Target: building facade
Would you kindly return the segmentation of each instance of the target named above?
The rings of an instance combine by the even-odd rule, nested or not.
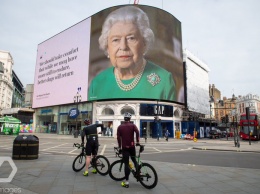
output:
[[[237,121],[237,117],[233,117],[235,116],[236,109],[236,105],[237,99],[233,93],[232,98],[223,97],[223,99],[218,101],[219,102],[215,102],[216,107],[215,111],[217,116],[218,123],[223,125],[225,123],[231,123],[232,121],[236,122]]]
[[[209,98],[209,71],[210,71],[207,65],[187,49],[184,49],[183,54],[186,78],[186,95],[187,109],[194,112],[198,113],[203,114],[207,117],[209,117],[210,113]]]
[[[65,135],[73,135],[75,130],[80,130],[85,118],[89,118],[93,121],[104,124],[105,128],[101,135],[105,136],[116,137],[117,128],[124,120],[123,115],[125,112],[129,112],[133,115],[131,120],[140,130],[141,137],[157,137],[158,133],[161,138],[167,129],[171,133],[171,137],[175,137],[175,131],[181,131],[182,112],[183,106],[171,103],[151,101],[125,101],[107,101],[88,103],[87,102],[75,104],[39,108],[35,110],[34,118],[35,130],[36,132],[64,134]],[[80,111],[76,118],[70,116],[70,112],[76,108]]]
[[[140,132],[141,137],[156,138],[157,136],[162,137],[167,129],[171,133],[170,137],[175,137],[178,130],[182,133],[183,110],[184,112],[185,108],[183,104],[161,101],[136,99],[134,100],[108,100],[88,102],[77,102],[69,104],[37,108],[33,117],[36,132],[53,133],[68,135],[73,135],[75,130],[79,130],[83,124],[84,118],[89,118],[94,122],[104,123],[105,128],[101,135],[105,136],[116,137],[117,128],[124,120],[123,115],[125,112],[129,112],[133,115],[131,121],[136,124]],[[195,110],[192,108],[197,108],[195,112],[200,115],[201,119],[205,119],[205,115],[209,114],[209,90],[208,71],[207,66],[192,54],[186,50],[184,54],[185,54],[186,67],[187,71],[186,76],[186,80],[196,80],[196,83],[191,83],[186,89],[184,86],[183,90],[187,89],[188,96],[190,97],[186,99],[190,107],[190,111]],[[197,86],[194,88],[203,88],[203,90],[197,90],[196,97],[195,99],[193,97],[194,86]],[[78,113],[76,117],[71,116],[71,112],[72,112],[78,109]],[[185,96],[179,96],[179,99],[185,98]],[[208,126],[210,121],[206,121]],[[205,124],[205,121],[199,122]],[[199,101],[194,100],[198,98]]]
[[[22,83],[14,71],[12,73],[13,88],[13,93],[12,104],[12,108],[18,108],[23,106],[24,102],[24,97],[25,91]]]
[[[0,50],[0,93],[0,108],[1,112],[3,109],[11,108],[12,104],[13,93],[14,87],[12,75],[12,69],[14,62],[12,56],[9,51],[4,51]]]
[[[25,90],[24,100],[24,104],[23,107],[30,108],[32,108],[33,96],[33,94],[34,84],[27,84]]]
[[[211,85],[210,83],[209,88],[209,96],[211,96],[215,99],[213,100],[217,102],[220,100],[221,100],[221,94],[220,90],[215,87],[215,84],[213,84]]]
[[[250,107],[250,112],[252,113],[256,113],[259,117],[260,113],[260,98],[259,96],[255,94],[250,93],[245,96],[238,96],[237,101],[236,107],[237,113],[237,118],[239,119],[241,114],[245,114],[246,112],[246,107]]]

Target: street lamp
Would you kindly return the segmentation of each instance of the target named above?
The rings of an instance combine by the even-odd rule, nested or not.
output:
[[[156,116],[154,118],[154,122],[156,126],[157,141],[159,141],[160,133],[160,125],[159,110],[159,105],[157,100],[157,103],[155,113]]]
[[[250,107],[246,107],[246,116],[248,124],[248,131],[249,141],[249,145],[251,145],[251,138],[250,125]]]
[[[239,138],[239,134],[237,126],[237,115],[236,108],[232,110],[232,123],[234,130],[234,141],[235,147],[238,147],[239,149],[240,145]]]
[[[224,102],[225,108],[226,110],[230,110],[229,113],[229,115],[232,110],[232,105],[236,100],[236,98],[234,94],[233,94],[231,99],[230,102]],[[228,135],[231,131],[228,130],[229,117],[228,112],[225,113],[227,113],[225,117],[226,125],[227,141],[228,139]],[[226,106],[226,104],[229,104],[230,105],[228,109]],[[229,126],[231,127],[231,122]],[[235,134],[235,131],[234,132]]]
[[[210,131],[212,129],[212,125],[211,121],[212,117],[212,102],[214,102],[214,97],[212,96],[210,96],[210,101],[209,99],[210,107]]]
[[[78,105],[80,101],[81,103],[81,95],[79,93],[81,90],[81,88],[78,88],[78,90],[75,96],[74,97],[74,102],[76,105],[76,111],[78,111]],[[78,134],[77,119],[77,115],[76,117],[76,129],[74,133],[74,138],[78,138]]]

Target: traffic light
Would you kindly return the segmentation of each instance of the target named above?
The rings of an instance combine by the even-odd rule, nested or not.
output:
[[[160,116],[155,116],[154,118],[154,122],[160,122],[162,120],[158,117]]]
[[[246,107],[246,119],[249,120],[250,116],[250,108],[248,107]]]
[[[229,118],[227,114],[225,119],[226,123],[229,123]]]
[[[189,117],[188,120],[191,121],[193,120],[193,114],[191,113],[189,113]]]
[[[225,123],[225,117],[221,117],[221,122],[224,123]]]

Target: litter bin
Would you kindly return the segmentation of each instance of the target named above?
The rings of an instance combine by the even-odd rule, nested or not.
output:
[[[13,146],[13,153],[12,158],[15,159],[23,159],[25,160],[38,159],[39,147],[39,140],[37,136],[33,135],[19,135],[14,139]]]

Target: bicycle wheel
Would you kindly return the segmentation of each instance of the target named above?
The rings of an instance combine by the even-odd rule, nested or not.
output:
[[[99,174],[103,175],[107,175],[109,172],[110,164],[108,160],[105,156],[101,155],[98,155],[96,158],[96,169]]]
[[[150,164],[146,163],[142,163],[142,165],[140,171],[140,182],[145,188],[150,189],[154,188],[157,184],[158,180],[158,178],[157,174],[155,170]]]
[[[74,160],[72,165],[72,169],[76,172],[78,172],[82,170],[85,166],[86,164],[86,159],[84,155],[81,154],[77,156]]]
[[[125,179],[124,166],[125,166],[122,160],[118,160],[114,162],[113,162],[110,167],[109,174],[109,175],[113,180],[117,181],[121,181]]]

